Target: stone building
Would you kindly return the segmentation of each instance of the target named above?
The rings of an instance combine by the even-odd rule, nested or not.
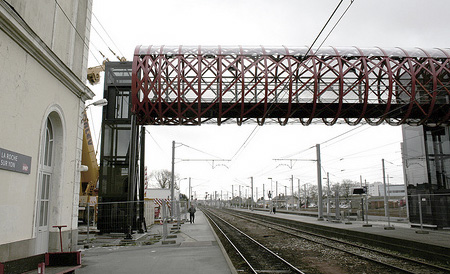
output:
[[[75,250],[77,241],[78,198],[82,141],[82,129],[81,122],[86,100],[92,99],[94,94],[86,85],[86,77],[92,0],[61,0],[55,1],[33,0],[0,0],[0,7],[0,164],[0,262],[52,251],[58,251],[60,246],[58,229],[52,226],[67,226],[62,228],[64,251]]]

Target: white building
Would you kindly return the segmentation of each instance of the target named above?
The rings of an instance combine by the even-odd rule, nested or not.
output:
[[[2,0],[0,6],[0,161],[0,261],[6,261],[51,251],[58,251],[60,246],[58,229],[52,226],[62,226],[64,251],[75,250],[77,242],[78,193],[79,189],[82,140],[81,114],[85,106],[85,101],[93,98],[94,94],[86,85],[86,75],[92,0],[61,0],[55,1],[33,0]]]
[[[371,196],[380,196],[379,188],[380,184],[382,187],[382,183],[380,182],[375,182],[368,185],[368,194]]]
[[[406,192],[405,185],[386,185],[386,192],[387,192],[389,197],[402,197],[406,196]],[[379,195],[377,196],[383,196],[384,198],[385,193],[383,184],[379,184],[381,185],[378,185],[378,191]]]

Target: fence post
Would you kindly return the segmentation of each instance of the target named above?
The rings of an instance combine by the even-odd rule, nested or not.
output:
[[[422,208],[422,203],[421,203],[422,201],[421,194],[418,194],[418,202],[419,210],[420,226],[420,230],[416,231],[416,233],[421,234],[426,234],[430,233],[428,231],[424,231],[423,229],[423,225]]]
[[[339,192],[338,188],[336,188],[335,197],[335,218],[337,222],[340,222],[341,221],[340,214],[339,196]]]
[[[167,227],[167,210],[166,206],[167,206],[165,202],[163,202],[162,205],[162,211],[163,227],[163,240],[166,240],[168,234]]]
[[[178,201],[177,200],[176,206],[177,222],[177,228],[178,232],[180,230],[181,216],[180,211],[181,213],[180,208],[180,203],[182,202]]]
[[[368,197],[368,193],[366,192],[364,196],[365,196],[365,224],[361,225],[364,227],[371,227],[373,226],[368,223],[369,209]]]

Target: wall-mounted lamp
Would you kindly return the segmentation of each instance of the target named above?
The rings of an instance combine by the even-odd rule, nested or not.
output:
[[[92,105],[97,106],[106,106],[108,103],[107,99],[103,98],[104,99],[101,99],[92,103],[91,103],[87,105],[86,104],[85,110],[90,106]]]

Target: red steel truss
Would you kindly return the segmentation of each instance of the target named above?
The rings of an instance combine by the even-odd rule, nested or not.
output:
[[[406,123],[411,124],[449,124],[450,112],[450,49],[437,49],[425,50],[416,48],[407,50],[399,48],[384,49],[380,48],[340,48],[328,47],[310,51],[307,55],[308,47],[277,47],[165,46],[138,46],[135,51],[132,72],[132,105],[139,124],[194,125],[205,123],[223,123],[235,121],[239,124],[250,121],[262,124],[275,121],[283,125],[293,122],[299,122],[305,125],[318,121],[331,125],[343,121],[352,125],[364,122],[375,125],[385,122],[395,125]]]

